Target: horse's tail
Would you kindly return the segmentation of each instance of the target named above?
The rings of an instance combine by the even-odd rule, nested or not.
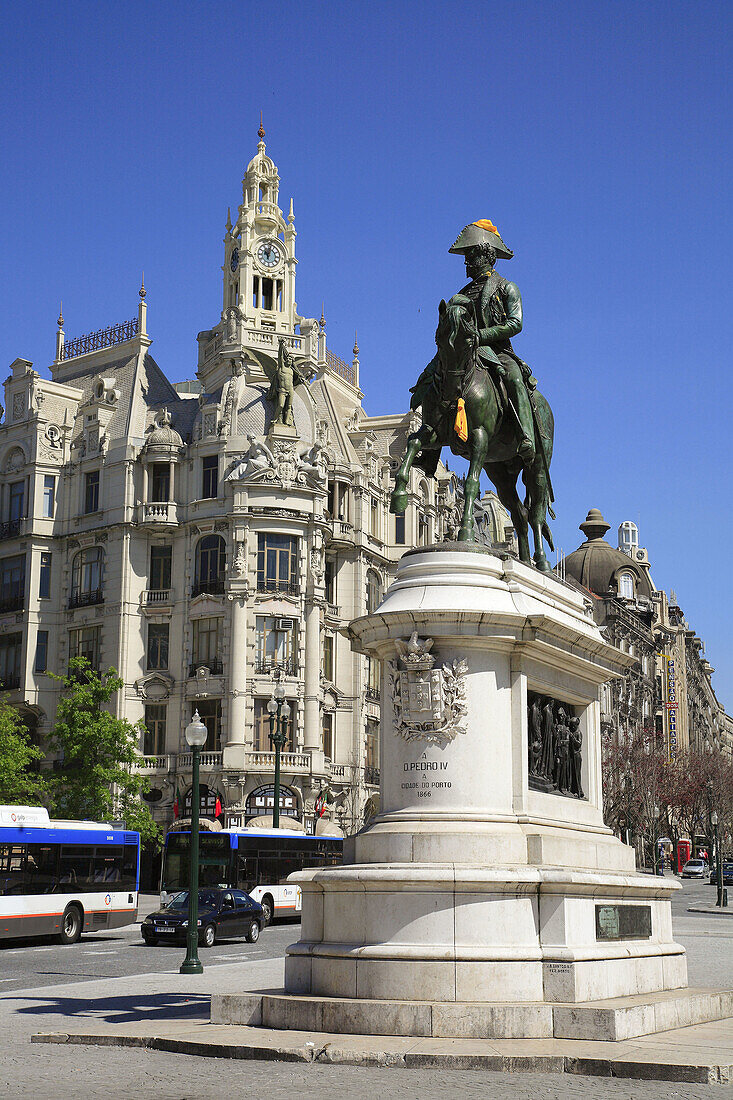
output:
[[[542,527],[542,533],[549,546],[550,550],[554,552],[555,549],[550,529],[545,519],[543,520]],[[552,518],[555,519],[555,516],[551,508],[547,508]]]

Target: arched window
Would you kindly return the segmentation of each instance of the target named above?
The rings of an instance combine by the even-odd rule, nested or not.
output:
[[[370,570],[367,574],[366,594],[367,614],[375,612],[382,598],[382,586],[380,577],[374,570]]]
[[[622,573],[618,579],[618,594],[619,598],[629,599],[633,599],[634,595],[634,581],[633,576],[629,573]]]
[[[101,547],[91,547],[78,552],[73,559],[72,572],[72,589],[69,607],[76,607],[103,603],[104,553]]]
[[[225,558],[225,541],[221,536],[212,534],[206,536],[199,540],[196,549],[195,572],[195,581],[192,591],[192,597],[204,592],[211,594],[223,594],[224,586]]]

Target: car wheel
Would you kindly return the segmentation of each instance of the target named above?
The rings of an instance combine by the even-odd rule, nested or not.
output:
[[[146,945],[151,946],[155,946],[158,942],[158,938],[153,935],[144,935],[143,939]]]
[[[264,927],[272,922],[274,908],[272,899],[268,894],[262,898],[260,903],[262,907],[262,919]]]
[[[63,915],[61,929],[59,936],[61,944],[72,944],[76,942],[80,939],[82,928],[82,915],[80,909],[75,905],[68,906]]]
[[[252,920],[249,925],[246,935],[248,942],[253,943],[258,941],[260,933],[260,926],[258,920]]]
[[[209,948],[215,944],[216,938],[216,930],[214,925],[208,924],[202,931],[200,938],[202,946]]]

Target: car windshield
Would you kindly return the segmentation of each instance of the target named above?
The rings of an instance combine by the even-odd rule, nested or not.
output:
[[[220,900],[219,894],[206,890],[200,890],[198,893],[198,905],[201,907],[214,908],[218,908]],[[168,903],[166,908],[179,910],[188,908],[189,898],[189,891],[181,891],[172,898]]]
[[[702,866],[703,861],[698,859],[688,861],[686,866],[692,868]]]

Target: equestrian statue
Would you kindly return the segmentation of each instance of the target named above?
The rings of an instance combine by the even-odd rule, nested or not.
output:
[[[408,436],[406,453],[396,475],[389,509],[396,514],[406,511],[409,471],[414,464],[433,477],[444,445],[469,461],[458,542],[474,542],[473,507],[479,493],[481,469],[485,470],[510,514],[517,535],[520,560],[531,565],[528,531],[532,527],[535,567],[546,572],[551,570],[543,548],[543,537],[554,551],[547,515],[555,518],[552,510],[553,494],[549,468],[552,454],[554,421],[548,402],[538,390],[530,368],[514,352],[510,339],[522,330],[522,301],[518,287],[494,271],[496,258],[509,259],[513,256],[491,221],[483,220],[466,225],[449,251],[463,256],[469,283],[447,303],[440,301],[435,355],[412,388],[411,409],[421,409],[422,423],[417,431]],[[521,472],[526,492],[524,502],[517,493],[517,478]]]

